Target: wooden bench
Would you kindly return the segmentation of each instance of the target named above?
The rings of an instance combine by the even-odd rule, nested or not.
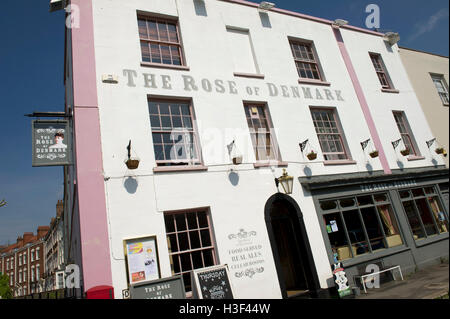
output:
[[[392,274],[395,281],[396,279],[396,278],[393,271],[397,269],[399,271],[401,279],[404,280],[402,273],[401,268],[398,264],[397,266],[394,266],[387,268],[380,269],[379,271],[364,275],[360,276],[355,276],[355,278],[359,278],[363,287],[365,293],[367,293],[366,287],[365,284],[368,277],[372,277],[380,274],[385,272],[392,271]]]

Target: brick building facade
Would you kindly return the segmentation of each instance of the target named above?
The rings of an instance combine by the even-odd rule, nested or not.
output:
[[[42,277],[45,269],[44,260],[44,238],[49,230],[50,226],[38,226],[36,236],[31,232],[27,232],[17,238],[17,242],[4,248],[0,252],[0,272],[5,274],[9,277],[11,289],[14,297],[22,296],[42,291],[43,287]]]

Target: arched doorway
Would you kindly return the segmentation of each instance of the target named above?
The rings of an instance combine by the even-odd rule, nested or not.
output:
[[[313,297],[317,297],[320,286],[314,262],[301,211],[296,202],[290,196],[279,193],[272,196],[267,202],[265,208],[265,217],[267,228],[283,298],[293,298],[307,295]]]

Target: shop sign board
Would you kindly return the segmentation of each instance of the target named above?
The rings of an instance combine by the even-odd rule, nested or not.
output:
[[[185,288],[182,276],[175,276],[156,280],[137,283],[130,286],[129,293],[131,299],[185,299]]]
[[[234,299],[233,288],[230,279],[227,265],[221,265],[219,266],[215,266],[199,269],[193,271],[193,277],[192,283],[195,284],[194,297],[201,299]]]
[[[32,120],[32,167],[45,166],[55,166],[70,165],[72,156],[71,151],[72,147],[71,142],[69,125],[69,121],[65,120]]]

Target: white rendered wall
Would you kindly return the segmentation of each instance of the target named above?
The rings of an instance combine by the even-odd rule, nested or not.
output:
[[[241,229],[258,232],[253,242],[262,246],[261,257],[265,271],[250,278],[232,278],[237,298],[280,298],[281,294],[264,217],[264,207],[269,197],[277,192],[273,179],[282,174],[282,169],[253,168],[255,162],[242,101],[257,101],[266,102],[271,115],[283,161],[289,162],[288,173],[295,177],[292,197],[296,200],[302,211],[321,287],[327,288],[327,279],[332,277],[329,262],[311,195],[303,191],[296,178],[308,175],[338,174],[367,171],[368,163],[375,170],[383,170],[378,159],[372,159],[362,152],[360,142],[371,137],[332,30],[330,26],[276,13],[269,13],[270,27],[264,27],[257,9],[219,1],[205,0],[207,16],[197,14],[192,1],[158,0],[95,0],[93,4],[94,16],[94,29],[100,120],[112,262],[113,281],[116,297],[121,298],[120,292],[127,287],[123,247],[123,239],[157,235],[159,256],[162,277],[171,276],[163,215],[164,211],[206,207],[210,208],[219,263],[233,265],[230,250],[236,248],[236,243],[228,239],[228,235],[237,233]],[[374,89],[377,79],[367,51],[384,49],[382,38],[344,30],[343,36],[364,90],[386,151],[391,168],[397,168],[396,157],[389,143],[399,135],[392,115],[387,108],[400,109],[405,108],[411,126],[424,128],[415,136],[420,146],[421,140],[428,137],[429,131],[401,64],[397,64],[397,53],[383,59],[397,88],[402,92],[398,95],[385,95]],[[147,101],[147,95],[182,97],[192,98],[199,131],[204,163],[209,169],[205,172],[152,173],[155,163]],[[179,24],[188,71],[142,67],[137,18],[138,11],[179,17]],[[309,110],[310,106],[336,107],[352,157],[356,164],[325,167]],[[249,29],[260,73],[265,75],[264,79],[234,77],[232,53],[226,40],[226,26]],[[300,84],[287,37],[313,40],[329,87]],[[225,152],[227,146],[235,137],[239,151],[244,153],[244,164],[235,168],[239,176],[239,183],[234,187],[229,179],[230,160]],[[129,172],[124,164],[127,153],[126,147],[131,138],[134,153],[141,159],[139,169]],[[319,154],[317,162],[309,162],[301,155],[299,143],[307,139]],[[206,92],[201,86],[201,79],[207,79],[212,83],[218,79],[223,81],[227,92]],[[192,76],[200,88],[196,91],[186,91],[182,75]],[[431,165],[431,159],[425,149],[421,148],[421,154],[428,157],[424,160],[404,163],[405,167]],[[281,85],[298,87],[301,97],[283,96]],[[156,75],[157,88],[145,88],[143,73]],[[326,99],[323,89],[340,91],[344,101]],[[102,74],[113,74],[119,76],[119,84],[101,83]],[[275,84],[279,92],[277,96],[270,96],[267,83]],[[227,129],[237,129],[248,133],[237,137],[232,133],[225,137]],[[134,183],[127,175],[133,175],[138,185],[136,190],[124,187],[125,183]],[[136,71],[132,86],[124,72],[125,69]],[[163,88],[161,75],[170,76],[170,89]],[[302,87],[310,89],[314,98],[309,100],[303,96]],[[227,81],[233,81],[238,93],[231,93]],[[247,93],[247,87],[260,89],[258,95]],[[322,94],[323,100],[315,98],[316,88]]]

